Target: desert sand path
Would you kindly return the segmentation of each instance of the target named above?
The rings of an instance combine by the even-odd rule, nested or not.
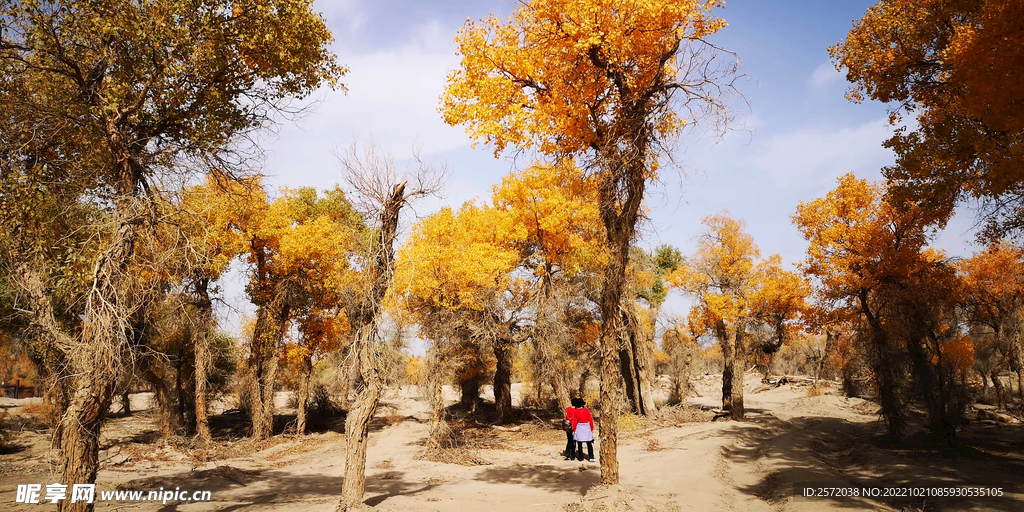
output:
[[[806,388],[786,386],[747,394],[748,419],[743,422],[692,423],[623,433],[619,454],[623,489],[644,498],[652,510],[787,512],[842,510],[1024,510],[1024,431],[1018,426],[971,427],[976,454],[952,458],[925,451],[880,449],[874,437],[880,431],[873,403],[831,395],[808,397]],[[570,503],[579,502],[599,481],[599,465],[565,461],[555,455],[563,447],[562,433],[539,423],[525,424],[515,438],[495,438],[474,453],[488,465],[468,466],[417,460],[428,431],[428,407],[412,390],[387,395],[372,428],[368,453],[366,504],[382,511],[501,512],[564,511]],[[191,489],[212,491],[213,501],[205,503],[100,502],[96,510],[115,511],[333,511],[338,500],[344,466],[344,435],[333,432],[296,437],[280,437],[263,450],[206,463],[191,463],[188,454],[153,444],[154,426],[144,415],[112,421],[105,443],[110,445],[115,437],[128,447],[111,449],[99,477],[99,489]],[[939,499],[904,502],[855,498],[833,499],[793,499],[794,487],[806,483],[839,487],[869,484],[988,485],[1007,489],[1002,498]],[[26,449],[18,453],[0,456],[0,494],[8,510],[39,510],[38,506],[13,504],[16,484],[51,481],[44,459],[48,442],[44,434],[22,434]],[[711,405],[718,402],[711,377],[694,403]],[[485,424],[479,432],[492,432]]]

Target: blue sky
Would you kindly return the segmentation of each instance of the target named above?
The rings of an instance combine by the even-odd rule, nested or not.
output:
[[[877,103],[852,104],[843,97],[848,85],[828,60],[827,47],[839,41],[873,2],[860,0],[820,1],[731,0],[717,13],[729,23],[712,40],[738,54],[748,78],[738,84],[749,105],[740,119],[747,129],[728,133],[721,141],[709,136],[684,138],[675,157],[683,168],[666,171],[649,196],[650,220],[641,229],[643,247],[668,243],[692,253],[702,217],[726,210],[744,220],[764,256],[778,252],[788,265],[802,260],[806,244],[789,220],[798,202],[818,198],[834,187],[836,177],[849,172],[872,179],[881,179],[880,168],[892,162],[892,154],[880,145],[890,134],[884,105]],[[467,19],[479,19],[492,13],[506,18],[516,4],[510,1],[480,1],[317,0],[314,7],[323,13],[336,39],[333,49],[350,71],[345,80],[349,92],[320,91],[309,113],[297,121],[286,121],[262,141],[267,154],[264,170],[273,186],[328,188],[341,179],[331,149],[368,137],[391,152],[400,163],[410,157],[415,146],[426,159],[446,163],[452,173],[444,198],[418,204],[414,216],[425,216],[444,204],[457,207],[467,200],[488,197],[491,187],[512,170],[530,165],[528,160],[495,159],[488,147],[473,148],[461,128],[446,126],[436,110],[447,74],[459,64],[452,38]],[[970,214],[959,215],[935,243],[954,256],[973,253]],[[667,302],[663,316],[685,315],[689,301],[677,295]],[[246,310],[237,275],[227,287],[228,301]]]

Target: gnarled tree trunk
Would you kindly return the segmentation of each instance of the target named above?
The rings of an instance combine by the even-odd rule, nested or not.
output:
[[[722,385],[722,409],[726,411],[731,411],[733,400],[734,367],[735,359],[734,349],[735,347],[734,340],[731,336],[723,320],[720,320],[716,323],[715,330],[721,349],[723,362]]]
[[[162,376],[155,373],[151,368],[143,372],[143,377],[152,388],[160,410],[161,416],[161,427],[163,438],[166,439],[176,434],[180,427],[180,416],[176,396],[172,395],[169,387]]]
[[[353,328],[356,333],[356,342],[352,349],[357,356],[362,379],[362,388],[346,419],[346,459],[342,495],[337,511],[345,511],[361,505],[365,487],[366,448],[369,422],[375,412],[383,390],[384,382],[379,370],[379,361],[372,345],[376,339],[382,299],[391,285],[394,271],[394,242],[396,237],[400,211],[406,200],[405,183],[394,186],[389,196],[381,203],[379,245],[375,248],[375,258],[369,290],[351,314]]]
[[[353,508],[361,503],[365,488],[365,478],[366,452],[369,423],[375,412],[383,390],[383,382],[377,369],[376,355],[372,353],[370,328],[360,334],[361,339],[358,350],[360,363],[362,369],[363,385],[346,419],[346,462],[340,510],[347,510]]]
[[[309,400],[309,390],[312,371],[312,356],[309,354],[303,358],[301,372],[301,379],[298,392],[297,435],[304,435],[306,432],[307,418],[307,404]]]
[[[747,355],[746,346],[746,323],[744,319],[741,319],[736,322],[735,328],[733,357],[734,361],[732,375],[730,419],[740,421],[745,420],[744,399],[744,390],[743,390],[745,375]]]
[[[861,311],[868,323],[870,331],[870,339],[873,351],[873,368],[881,404],[882,414],[886,422],[889,435],[896,437],[901,436],[907,431],[906,416],[901,395],[902,387],[906,374],[902,369],[901,357],[891,345],[891,341],[880,320],[871,310],[868,299],[868,292],[864,291],[859,296]]]
[[[99,461],[99,439],[102,422],[111,402],[109,397],[113,397],[111,380],[98,381],[88,378],[81,378],[69,405],[59,423],[59,444],[60,454],[58,462],[59,481],[71,487],[76,483],[95,483]],[[73,503],[68,499],[58,502],[58,510],[80,512],[92,510],[93,504],[80,501]]]
[[[497,361],[493,384],[494,396],[499,423],[508,423],[513,421],[513,413],[511,391],[512,357],[510,348],[500,343],[495,343],[493,350]]]
[[[204,277],[196,283],[198,318],[197,324],[194,328],[195,364],[194,372],[195,400],[194,404],[196,427],[196,438],[202,446],[208,445],[212,439],[208,417],[207,390],[209,370],[212,366],[210,344],[214,322],[212,311],[212,304],[208,293],[210,279]]]
[[[250,356],[248,362],[250,374],[249,405],[252,424],[251,437],[256,440],[267,439],[273,435],[274,396],[276,384],[276,376],[280,355],[280,344],[287,326],[290,310],[288,302],[287,284],[280,283],[273,299],[270,303],[259,308],[250,348]]]
[[[56,437],[59,441],[58,469],[61,483],[66,485],[96,483],[100,430],[115,393],[115,383],[120,381],[122,366],[130,356],[129,327],[122,320],[138,306],[139,297],[133,297],[128,271],[141,226],[148,219],[144,205],[132,196],[136,188],[136,164],[126,155],[123,169],[119,169],[122,181],[113,217],[116,228],[105,251],[101,253],[93,270],[92,287],[86,300],[85,319],[80,336],[64,349],[72,368],[72,390],[67,409],[60,420]],[[58,503],[58,510],[75,512],[93,510],[93,504],[64,500]]]
[[[620,353],[620,363],[628,401],[636,414],[643,415],[656,415],[657,409],[653,398],[652,373],[652,350],[643,334],[641,323],[632,305],[624,305],[622,315],[623,326]]]

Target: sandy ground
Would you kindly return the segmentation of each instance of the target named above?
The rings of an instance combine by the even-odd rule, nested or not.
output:
[[[752,374],[746,386],[747,422],[720,421],[699,423],[643,422],[621,433],[619,456],[622,488],[644,499],[650,510],[709,511],[927,510],[1024,510],[1024,426],[1007,424],[972,425],[961,433],[967,447],[954,457],[913,438],[899,448],[885,448],[874,403],[834,395],[808,396],[807,387],[787,385],[768,389]],[[389,391],[372,426],[368,454],[366,504],[380,510],[412,510],[462,512],[471,510],[532,512],[565,510],[599,483],[598,464],[563,461],[558,453],[564,445],[564,434],[540,418],[526,418],[522,424],[502,429],[479,424],[469,445],[483,465],[468,466],[418,460],[427,431],[428,407],[415,388]],[[246,439],[226,433],[218,439],[221,460],[202,462],[215,454],[202,454],[159,441],[155,414],[143,412],[132,417],[114,419],[104,431],[98,488],[141,490],[175,489],[212,491],[211,502],[100,502],[96,510],[210,511],[217,510],[331,511],[338,501],[344,467],[344,436],[340,422],[327,431],[302,437],[280,435],[260,449],[249,448]],[[48,483],[54,481],[46,463],[48,434],[28,431],[11,435],[12,450],[0,456],[0,501],[6,510],[41,510],[39,506],[15,505],[15,489],[18,483]],[[794,489],[809,487],[926,487],[979,486],[1002,489],[1002,497],[946,498],[794,498]],[[720,399],[718,375],[698,378],[692,405],[717,406]],[[140,395],[132,405],[142,410],[148,398]],[[16,413],[11,402],[0,405]],[[454,401],[455,393],[448,389],[445,395]]]

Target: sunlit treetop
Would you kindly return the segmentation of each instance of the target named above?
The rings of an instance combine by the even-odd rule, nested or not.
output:
[[[755,265],[760,253],[751,235],[747,233],[743,222],[732,218],[726,214],[705,217],[702,222],[706,228],[701,236],[697,252],[668,277],[668,283],[698,297],[698,304],[692,308],[689,321],[693,332],[700,333],[721,321],[731,324],[741,317],[750,316],[749,296],[753,290],[751,281]]]
[[[440,308],[452,310],[461,309],[479,311],[493,305],[493,300],[513,285],[510,273],[520,262],[520,253],[512,244],[517,228],[505,212],[489,207],[466,203],[457,213],[446,207],[417,223],[413,228],[412,233],[397,255],[395,285],[397,293],[408,298],[408,308],[427,312]]]
[[[723,2],[691,0],[534,0],[520,4],[508,21],[492,17],[476,22],[468,21],[455,39],[462,62],[460,68],[450,75],[440,110],[449,124],[465,124],[471,137],[493,146],[496,154],[510,144],[519,148],[533,148],[547,155],[579,155],[592,150],[601,151],[610,145],[630,143],[619,139],[638,129],[628,123],[645,123],[653,139],[672,138],[687,121],[670,107],[672,93],[696,91],[705,84],[679,67],[676,57],[687,41],[703,38],[722,28],[726,23],[710,13]],[[645,164],[652,173],[656,168],[656,161],[650,153]],[[691,78],[695,83],[680,83],[681,78]]]
[[[522,238],[516,241],[526,251],[535,252],[538,257],[536,274],[561,273],[560,277],[571,276],[582,270],[596,271],[604,266],[606,259],[603,243],[603,228],[594,198],[597,194],[595,182],[575,166],[539,164],[506,177],[493,189],[492,200],[496,208],[507,213],[513,224],[523,228]]]
[[[85,179],[87,173],[97,173],[106,186],[117,188],[121,194],[134,194],[136,187],[147,185],[151,175],[175,167],[187,171],[203,168],[212,160],[216,165],[239,164],[231,144],[242,142],[240,136],[266,125],[272,112],[288,108],[288,100],[305,96],[322,85],[338,87],[345,71],[328,48],[332,38],[323,18],[312,10],[311,0],[159,0],[132,2],[108,0],[32,1],[0,0],[0,71],[0,103],[15,108],[17,123],[5,129],[31,132],[34,127],[51,125],[55,116],[64,119],[60,133],[45,142],[79,158],[69,170],[75,179]],[[187,156],[200,158],[183,167],[180,158]]]
[[[974,321],[999,329],[1001,322],[1024,306],[1024,250],[1002,242],[997,242],[971,257],[958,262],[957,267],[963,287],[961,294],[961,300],[968,308]]]
[[[822,198],[798,205],[792,221],[808,241],[807,257],[801,268],[805,274],[816,279],[820,285],[817,291],[823,304],[849,301],[880,286],[897,282],[943,259],[943,255],[926,249],[928,243],[945,222],[946,215],[917,207],[897,208],[884,199],[885,191],[883,187],[847,174],[838,179],[838,186]]]
[[[917,115],[916,129],[902,128],[885,144],[897,153],[897,164],[884,170],[893,185],[889,193],[897,204],[908,199],[930,207],[949,208],[964,197],[982,198],[988,202],[991,235],[1024,227],[1024,179],[1019,171],[1024,163],[1024,4],[1018,0],[882,0],[856,22],[844,41],[829,49],[835,63],[847,71],[847,77],[853,84],[848,97],[856,101],[869,98],[893,104],[892,120],[896,123],[905,111]]]

